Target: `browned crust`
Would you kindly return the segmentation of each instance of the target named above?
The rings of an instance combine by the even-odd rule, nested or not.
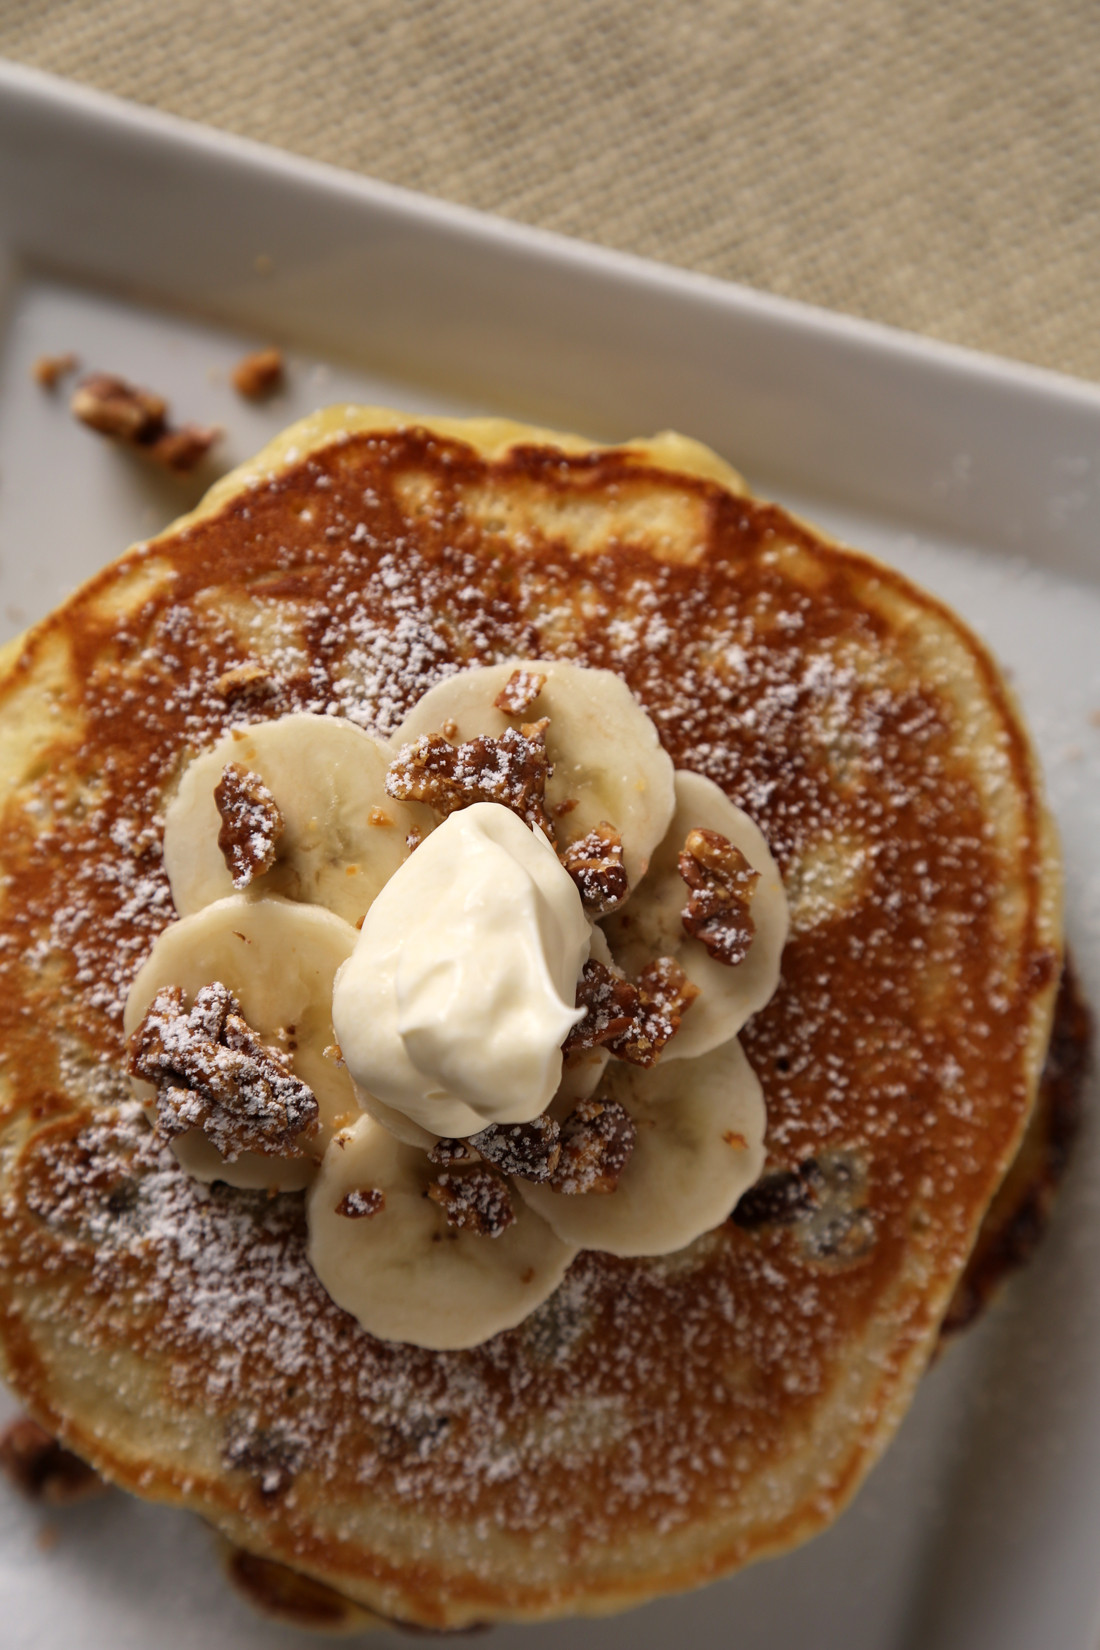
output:
[[[1081,994],[1075,967],[1067,956],[1056,1003],[1054,1023],[1035,1108],[1019,1150],[987,1212],[965,1272],[955,1290],[941,1328],[941,1345],[982,1316],[1003,1283],[1032,1257],[1047,1228],[1080,1126],[1084,1093],[1093,1067],[1094,1018]]]

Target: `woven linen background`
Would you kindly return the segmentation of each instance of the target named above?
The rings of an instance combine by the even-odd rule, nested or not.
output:
[[[140,102],[509,217],[970,345],[1100,380],[1100,0],[682,0],[660,7],[638,0],[348,0],[317,4],[251,0],[0,0],[0,53]]]

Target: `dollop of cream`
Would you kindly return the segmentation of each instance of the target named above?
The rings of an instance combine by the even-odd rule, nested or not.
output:
[[[547,840],[498,803],[479,803],[454,813],[426,838],[387,883],[367,912],[356,948],[337,975],[333,1001],[333,1025],[349,1073],[368,1104],[372,1096],[437,1135],[469,1136],[492,1123],[526,1122],[544,1111],[561,1079],[563,1038],[582,1015],[575,1007],[575,984],[589,952],[590,931],[576,887]]]

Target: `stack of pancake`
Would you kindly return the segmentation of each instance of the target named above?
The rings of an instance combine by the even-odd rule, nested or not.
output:
[[[1063,1141],[1086,1029],[1067,1009],[1048,1109],[1034,1112],[1063,968],[1058,852],[1028,740],[1001,677],[980,644],[947,609],[896,574],[749,496],[735,473],[705,449],[674,435],[611,449],[498,422],[411,424],[390,413],[341,408],[299,424],[168,531],[109,566],[9,652],[0,689],[1,1336],[4,1373],[37,1417],[114,1481],[142,1495],[192,1506],[256,1560],[285,1564],[384,1618],[437,1627],[613,1610],[702,1582],[802,1540],[836,1517],[892,1434],[925,1368],[989,1207],[1034,1116],[1030,1165],[1000,1208],[998,1236],[954,1308],[960,1321],[1019,1236],[1019,1211],[1046,1202],[1051,1140]],[[173,912],[160,854],[162,815],[188,761],[234,726],[301,709],[341,716],[387,735],[432,684],[457,667],[513,658],[564,658],[618,672],[653,719],[675,765],[708,775],[762,827],[783,874],[793,919],[778,992],[741,1038],[768,1104],[767,1167],[728,1222],[672,1257],[627,1260],[582,1251],[555,1294],[520,1327],[458,1354],[374,1340],[328,1298],[307,1263],[302,1199],[192,1181],[148,1124],[127,1079],[121,1011],[134,974]]]

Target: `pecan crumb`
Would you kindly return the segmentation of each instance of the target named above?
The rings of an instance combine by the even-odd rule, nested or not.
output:
[[[0,1435],[0,1468],[11,1483],[29,1499],[52,1506],[69,1505],[104,1493],[108,1487],[95,1470],[28,1417],[21,1417],[8,1424]]]
[[[381,1212],[385,1206],[385,1195],[383,1190],[373,1187],[351,1189],[336,1206],[335,1213],[352,1219],[371,1218]]]
[[[373,827],[380,828],[392,826],[393,820],[380,807],[372,806],[368,814],[368,824]]]
[[[218,677],[214,685],[215,691],[222,697],[228,700],[269,691],[272,684],[271,672],[267,667],[254,661],[250,661],[231,668]]]
[[[74,353],[69,352],[58,355],[44,356],[37,358],[32,368],[32,379],[43,388],[51,391],[55,389],[61,378],[76,370],[79,366],[79,359]]]
[[[442,1209],[449,1225],[457,1229],[492,1238],[500,1237],[517,1219],[506,1182],[496,1170],[486,1165],[480,1165],[474,1168],[453,1173],[444,1171],[427,1188],[425,1195]]]
[[[561,1158],[550,1180],[552,1189],[567,1195],[613,1192],[633,1152],[636,1140],[636,1128],[628,1112],[619,1102],[601,1100],[593,1097],[579,1103],[561,1128]]]
[[[256,401],[268,398],[283,386],[285,375],[284,359],[281,351],[273,346],[250,353],[238,361],[231,374],[233,388],[245,399]]]
[[[129,383],[118,376],[106,373],[94,373],[82,380],[71,397],[70,408],[76,418],[104,436],[136,449],[163,466],[181,473],[194,468],[222,433],[218,430],[191,424],[176,428],[168,423],[168,402],[156,393]]]
[[[427,1152],[430,1162],[443,1166],[448,1166],[458,1163],[472,1163],[477,1161],[477,1155],[465,1138],[443,1137],[434,1142]]]
[[[530,826],[540,828],[553,843],[553,827],[545,805],[545,785],[553,771],[544,744],[548,718],[508,730],[498,739],[482,735],[455,747],[441,734],[427,734],[402,748],[388,770],[385,785],[387,794],[399,801],[422,801],[445,816],[478,802],[497,802],[509,808]]]
[[[720,962],[734,967],[745,959],[756,931],[750,908],[759,878],[741,851],[724,836],[708,829],[695,829],[689,833],[679,857],[679,872],[689,888],[688,902],[681,915],[685,931],[702,942],[710,955]]]
[[[273,796],[260,775],[234,762],[226,765],[213,795],[222,822],[217,841],[236,889],[244,889],[258,876],[269,870],[275,860],[277,842],[284,826],[283,816]]]
[[[560,1159],[559,1128],[555,1120],[544,1114],[527,1123],[491,1125],[470,1138],[470,1143],[483,1158],[508,1175],[514,1175],[536,1183],[549,1180]]]
[[[629,890],[623,858],[622,835],[605,820],[584,836],[573,840],[560,854],[562,864],[578,888],[587,914],[591,917],[603,916],[622,903]]]
[[[156,1085],[157,1129],[169,1138],[200,1127],[226,1161],[234,1161],[245,1151],[294,1159],[304,1155],[297,1136],[315,1132],[320,1112],[314,1092],[291,1072],[287,1058],[262,1044],[241,1015],[239,1004],[223,983],[215,981],[199,990],[189,1013],[180,987],[162,987],[129,1041],[129,1073]]]
[[[507,716],[522,716],[532,705],[541,692],[547,679],[544,674],[520,668],[512,672],[505,686],[494,700],[494,706]]]

